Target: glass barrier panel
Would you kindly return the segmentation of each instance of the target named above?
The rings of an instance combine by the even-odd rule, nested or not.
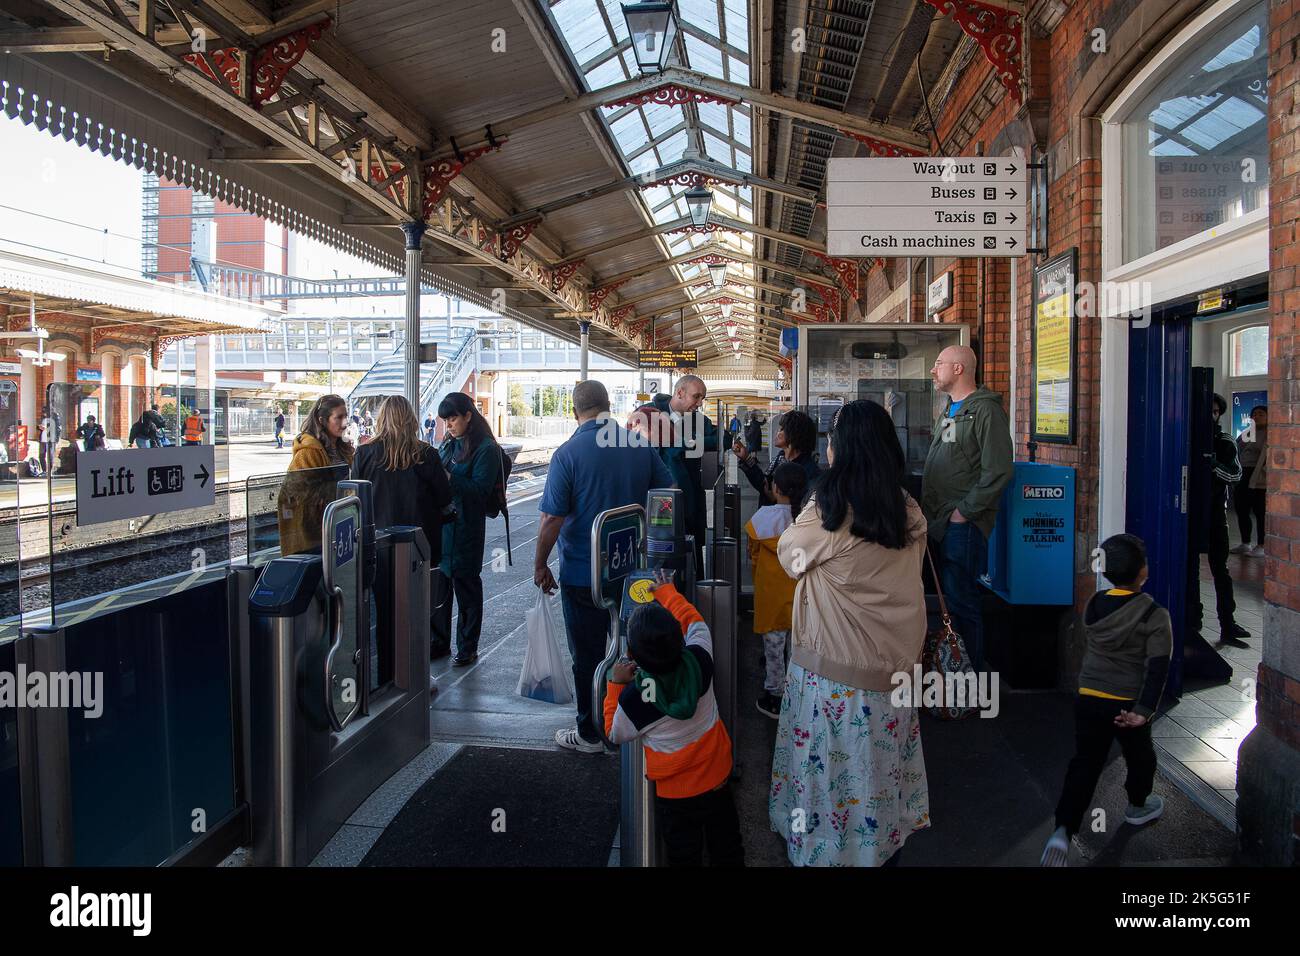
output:
[[[22,862],[22,819],[17,747],[17,708],[0,703],[0,867],[20,866]],[[11,640],[0,643],[0,673],[16,674],[15,645]]]
[[[321,551],[322,520],[327,506],[339,497],[337,482],[348,479],[348,465],[338,465],[324,468],[300,470],[286,473],[274,487],[275,497],[271,512],[275,522],[274,534],[282,555],[310,553],[318,555]],[[259,521],[262,529],[258,544],[265,545],[272,533],[269,522],[262,516]],[[263,487],[257,489],[259,508],[264,508]],[[270,495],[270,488],[266,487],[266,494]]]
[[[65,423],[80,422],[77,429],[92,446],[91,451],[68,444],[58,472],[49,475],[47,502],[50,606],[54,625],[66,626],[201,585],[225,574],[231,558],[231,498],[242,507],[243,495],[231,495],[228,445],[211,443],[217,437],[191,420],[189,430],[209,452],[185,452],[166,442],[165,429],[156,425],[157,388],[62,382],[48,387],[49,407],[63,410]],[[100,429],[80,427],[90,421],[90,406],[106,415]],[[126,428],[126,416],[137,409],[140,415]],[[119,441],[125,427],[129,445]]]
[[[234,809],[234,778],[227,595],[224,575],[165,597],[128,607],[109,616],[91,617],[66,627],[66,661],[70,673],[91,675],[100,685],[95,711],[69,709],[69,755],[71,775],[74,864],[80,866],[155,866],[217,824]]]

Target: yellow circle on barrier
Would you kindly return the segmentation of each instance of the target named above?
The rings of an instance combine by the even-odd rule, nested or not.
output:
[[[632,583],[629,588],[629,595],[636,602],[640,604],[647,604],[654,601],[653,587],[654,587],[653,581],[648,579],[640,579]]]

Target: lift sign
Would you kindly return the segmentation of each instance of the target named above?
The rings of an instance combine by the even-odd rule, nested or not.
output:
[[[1021,490],[1023,499],[1046,500],[1057,500],[1064,499],[1065,491],[1064,486],[1046,486],[1024,485]]]
[[[336,568],[341,567],[354,559],[355,553],[356,522],[354,517],[348,517],[339,521],[335,527],[333,547]]]

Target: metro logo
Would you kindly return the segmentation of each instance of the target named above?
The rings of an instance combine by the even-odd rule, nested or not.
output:
[[[1023,499],[1063,499],[1065,495],[1065,491],[1064,486],[1044,486],[1024,485],[1022,491],[1022,495]]]

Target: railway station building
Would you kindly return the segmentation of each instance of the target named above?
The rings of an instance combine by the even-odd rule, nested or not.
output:
[[[1004,398],[1017,462],[1064,466],[1074,474],[1068,603],[1024,633],[1025,653],[1049,663],[1058,688],[1074,688],[1083,651],[1082,608],[1101,585],[1095,555],[1102,540],[1125,530],[1145,539],[1151,572],[1147,590],[1170,610],[1180,655],[1224,671],[1233,715],[1212,708],[1202,731],[1162,750],[1160,766],[1233,828],[1243,858],[1275,866],[1300,863],[1300,398],[1295,359],[1300,333],[1300,101],[1300,3],[1277,0],[677,0],[667,63],[641,63],[618,4],[601,0],[446,0],[438,3],[203,0],[173,18],[158,3],[0,2],[0,112],[362,259],[415,287],[429,285],[564,340],[590,352],[634,366],[642,350],[697,350],[700,375],[773,410],[871,392],[836,386],[804,344],[819,336],[836,360],[898,361],[924,336],[961,336],[977,353],[980,383]],[[829,255],[831,163],[865,157],[1004,164],[1026,177],[1024,251],[978,257],[934,253],[923,244]],[[12,332],[25,326],[30,295],[49,296],[49,341],[70,356],[62,371],[21,368],[24,395],[53,375],[128,375],[147,386],[157,346],[171,336],[262,328],[274,311],[187,294],[174,316],[122,317],[130,302],[13,282],[0,259],[0,282]],[[1234,438],[1259,406],[1267,409],[1265,525],[1261,552],[1229,558],[1247,650],[1220,649],[1196,500],[1214,393],[1226,398]],[[63,299],[148,331],[115,337],[57,314]],[[403,386],[411,395],[420,365],[408,355]],[[1207,604],[1200,642],[1189,606]],[[204,50],[188,47],[194,28],[214,38]],[[407,318],[418,329],[418,295],[409,295]]]

